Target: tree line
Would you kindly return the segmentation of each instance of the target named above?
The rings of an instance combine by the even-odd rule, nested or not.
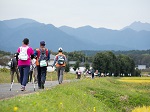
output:
[[[133,75],[131,76],[139,75],[139,71],[137,70],[135,70],[136,65],[141,64],[147,64],[145,65],[150,66],[150,55],[148,54],[149,50],[148,52],[142,51],[144,53],[148,53],[146,54],[139,53],[136,51],[134,51],[132,55],[132,53],[130,50],[128,54],[127,51],[123,51],[119,53],[115,53],[111,51],[108,51],[98,52],[94,55],[93,56],[89,56],[83,52],[81,51],[75,51],[73,52],[64,52],[64,53],[67,57],[68,61],[76,61],[76,63],[77,64],[73,65],[75,71],[78,67],[79,68],[81,62],[83,62],[86,69],[89,69],[90,66],[89,63],[92,63],[93,68],[98,70],[102,73],[109,73],[111,76],[113,73],[117,76],[124,74],[126,77],[129,74]],[[3,51],[0,51],[0,57],[6,55],[11,55],[11,53]],[[68,72],[70,66],[68,62],[67,69]],[[53,55],[57,54],[56,52],[52,52]],[[126,52],[125,54],[121,54],[124,52]],[[3,59],[0,61],[0,62],[4,60]],[[0,64],[2,65],[1,62]]]
[[[98,70],[101,73],[109,74],[110,76],[114,74],[114,76],[139,76],[140,74],[140,70],[134,68],[136,67],[135,64],[134,60],[131,56],[127,55],[121,54],[116,55],[116,54],[110,51],[97,52],[94,56],[87,56],[82,52],[75,51],[73,52],[66,53],[67,56],[69,61],[74,60],[77,62],[73,65],[73,67],[75,71],[78,67],[79,68],[81,62],[84,62],[84,67],[87,69],[91,68],[90,67],[89,63],[92,63],[92,66],[94,70]]]
[[[11,53],[9,52],[4,51],[0,50],[0,57],[7,55],[11,55]]]
[[[110,51],[116,55],[126,55],[133,59],[135,63],[136,68],[138,65],[146,65],[147,69],[148,68],[150,67],[150,49],[148,50],[137,50],[123,51]],[[105,51],[101,51],[87,50],[83,50],[85,51],[81,51],[86,55],[84,56],[93,57],[96,53],[103,52]]]
[[[101,52],[96,54],[93,58],[93,60],[92,65],[94,70],[96,70],[100,71],[100,73],[110,74],[108,75],[111,76],[113,75],[116,76],[138,76],[140,75],[140,71],[139,70],[135,70],[135,64],[133,59],[126,55],[121,55],[123,54],[117,55],[116,55],[113,53],[109,51],[105,51],[107,52]]]

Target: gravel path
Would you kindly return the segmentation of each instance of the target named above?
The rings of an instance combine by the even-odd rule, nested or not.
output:
[[[20,90],[21,86],[20,83],[14,83],[12,87],[11,92],[10,90],[11,84],[5,83],[7,84],[0,84],[0,100],[6,99],[9,98],[20,95],[25,94],[33,93],[38,91],[42,91],[44,89],[38,89],[38,85],[36,83],[35,86],[35,92],[34,89],[34,84],[30,83],[29,82],[26,86],[26,91],[22,91]],[[58,81],[46,81],[45,84],[45,89],[48,88],[52,88],[54,86],[58,85]],[[65,82],[69,82],[67,81],[63,81],[63,83]]]

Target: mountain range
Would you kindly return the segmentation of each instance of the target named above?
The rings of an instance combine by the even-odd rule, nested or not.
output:
[[[1,41],[0,46],[0,50],[11,51],[9,52],[14,52],[16,51],[18,47],[22,45],[22,40],[27,37],[30,41],[30,46],[34,48],[40,47],[39,46],[40,41],[44,40],[46,43],[46,47],[53,51],[57,51],[58,48],[61,47],[66,51],[85,50],[145,50],[150,48],[150,24],[148,23],[135,22],[128,26],[127,26],[120,30],[115,30],[103,28],[94,28],[90,26],[85,26],[77,28],[74,28],[66,26],[56,27],[52,24],[48,24],[40,23],[34,20],[30,19],[23,18],[19,18],[19,19],[6,20],[0,21],[0,39]]]

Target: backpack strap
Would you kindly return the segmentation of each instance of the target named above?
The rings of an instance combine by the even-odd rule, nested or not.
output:
[[[46,55],[48,58],[48,49],[46,47]]]
[[[37,57],[39,57],[42,50],[43,49],[38,48],[37,50],[36,48],[37,53]],[[48,50],[49,49],[45,48],[46,54],[47,57],[48,55]]]
[[[26,46],[23,48],[26,48],[26,53],[27,51],[29,47],[30,46]],[[20,47],[20,52],[22,52],[23,46]]]
[[[37,58],[39,58],[40,54],[40,49],[38,49],[40,48],[36,49],[37,53]]]
[[[63,54],[58,54],[56,55],[56,59],[57,61],[59,56],[63,56],[65,59],[65,55]]]

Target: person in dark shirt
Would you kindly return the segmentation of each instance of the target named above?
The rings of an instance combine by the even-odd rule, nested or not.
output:
[[[17,54],[15,53],[13,58],[12,59],[13,66],[10,68],[11,80],[11,84],[14,80],[14,75],[16,72],[18,83],[20,83],[20,78],[18,69],[17,58]]]

